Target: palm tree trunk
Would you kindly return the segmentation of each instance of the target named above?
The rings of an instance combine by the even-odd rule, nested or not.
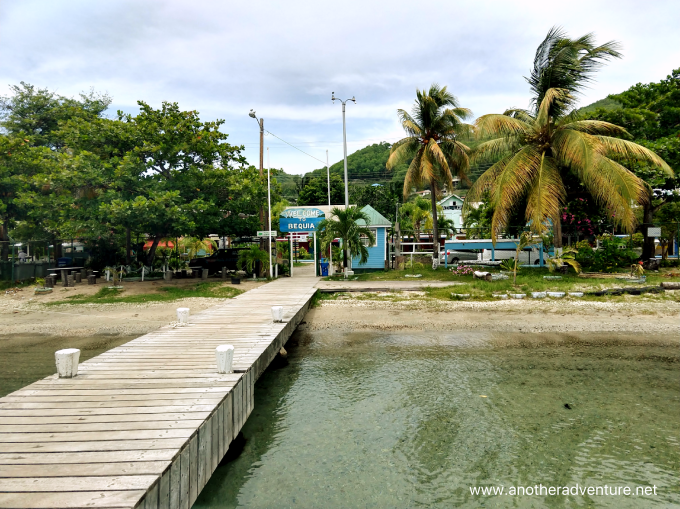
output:
[[[433,251],[432,266],[433,270],[437,270],[439,265],[439,237],[437,215],[436,187],[436,185],[432,181],[430,184],[431,198],[432,209],[433,225]]]
[[[554,237],[553,244],[554,242],[555,254],[558,256],[561,252],[563,247],[561,221],[561,217],[558,213],[558,216],[553,219],[554,223],[553,233]]]

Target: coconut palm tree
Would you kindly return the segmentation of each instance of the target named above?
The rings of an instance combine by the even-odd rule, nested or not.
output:
[[[322,245],[327,246],[336,238],[342,238],[343,247],[344,267],[349,268],[348,261],[350,256],[359,256],[361,263],[365,263],[368,259],[368,250],[362,241],[362,237],[366,237],[371,245],[375,242],[375,236],[368,226],[370,223],[370,217],[357,206],[351,206],[346,209],[334,207],[331,212],[331,217],[323,220],[319,223],[317,230],[322,234]]]
[[[469,148],[456,139],[468,135],[473,127],[462,122],[473,114],[470,110],[459,106],[456,98],[443,87],[433,83],[428,91],[416,90],[416,101],[411,114],[400,108],[397,112],[402,125],[408,136],[393,145],[386,165],[389,170],[403,162],[411,160],[404,182],[404,197],[408,197],[413,187],[424,186],[429,187],[432,205],[434,244],[432,266],[435,270],[439,264],[439,240],[436,204],[437,198],[445,186],[453,190],[453,174],[457,175],[463,180],[467,181],[468,159]]]
[[[592,120],[581,120],[572,111],[576,94],[590,78],[593,71],[607,58],[619,56],[615,42],[596,47],[591,35],[573,40],[567,39],[559,29],[553,29],[537,50],[533,73],[528,80],[534,93],[534,111],[511,109],[502,114],[485,115],[477,119],[475,126],[476,136],[483,140],[471,158],[475,162],[491,161],[495,162],[474,184],[466,196],[464,214],[469,213],[473,204],[488,192],[493,213],[491,232],[492,240],[506,226],[515,208],[526,202],[525,216],[534,232],[540,234],[553,222],[555,247],[561,250],[561,211],[566,199],[566,191],[562,176],[567,172],[573,173],[608,214],[613,221],[627,230],[631,230],[635,223],[633,204],[646,200],[645,183],[621,164],[627,161],[645,161],[672,175],[670,167],[652,151],[625,139],[630,137],[625,129],[610,123]]]

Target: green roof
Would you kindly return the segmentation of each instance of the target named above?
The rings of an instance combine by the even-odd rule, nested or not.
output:
[[[386,218],[379,213],[379,212],[369,205],[367,205],[361,209],[369,218],[370,222],[369,226],[376,226],[391,227],[392,223]],[[364,226],[364,221],[360,220],[356,223]]]

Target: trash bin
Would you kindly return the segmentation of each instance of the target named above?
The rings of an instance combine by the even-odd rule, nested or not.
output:
[[[321,271],[321,276],[328,276],[329,270],[329,263],[327,262],[322,262],[320,263]]]

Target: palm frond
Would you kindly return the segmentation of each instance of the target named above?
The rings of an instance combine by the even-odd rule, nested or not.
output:
[[[422,177],[420,169],[422,156],[424,151],[421,147],[416,154],[410,164],[405,176],[403,191],[404,197],[408,197],[413,187],[418,187],[422,182]]]
[[[576,170],[578,174],[587,168],[592,167],[596,154],[595,150],[597,145],[597,140],[592,136],[579,130],[559,129],[554,133],[552,146],[553,150],[553,156],[556,160],[558,165]]]
[[[514,155],[498,175],[492,189],[491,200],[494,210],[491,227],[492,231],[492,238],[494,242],[498,233],[508,224],[513,207],[527,194],[540,164],[541,156],[533,146],[527,145]]]
[[[512,159],[513,155],[508,155],[487,169],[473,184],[465,197],[462,213],[464,217],[471,211],[474,203],[480,202],[487,191],[492,191],[499,175],[504,171],[508,163]]]
[[[566,192],[556,164],[552,157],[546,157],[544,152],[541,156],[540,164],[532,182],[527,197],[526,219],[530,221],[532,231],[540,235],[544,233],[546,223],[548,218],[555,219],[559,217],[561,205],[566,195]]]
[[[481,139],[498,136],[508,136],[516,134],[520,134],[530,129],[531,125],[519,119],[504,115],[496,114],[489,114],[479,117],[475,123],[475,130],[478,138]]]
[[[406,137],[392,145],[388,159],[386,163],[386,168],[390,170],[402,162],[411,157],[418,144],[418,139],[414,137]]]
[[[516,136],[511,136],[507,137],[501,137],[484,142],[477,146],[472,152],[470,159],[471,164],[482,163],[501,157],[519,148],[519,144]]]
[[[603,155],[616,155],[631,160],[643,161],[651,164],[661,169],[670,177],[674,175],[673,171],[667,163],[654,152],[646,148],[631,141],[605,136],[596,136],[596,138],[601,145],[603,149],[602,151]]]
[[[587,133],[593,135],[620,136],[631,136],[626,129],[617,125],[607,122],[596,120],[576,120],[578,121],[560,122],[557,124],[560,129],[569,129]]]
[[[568,90],[559,88],[550,88],[545,93],[542,101],[539,106],[536,118],[536,124],[540,126],[546,125],[550,120],[552,111],[556,105],[564,104],[570,97]]]
[[[514,108],[504,111],[503,115],[512,117],[522,121],[529,124],[533,123],[535,121],[535,117],[527,110],[523,109]]]
[[[592,165],[578,171],[580,179],[597,202],[606,209],[612,221],[630,231],[634,228],[636,222],[634,212],[631,206],[632,203],[644,203],[647,196],[644,182],[624,167],[615,161],[601,155],[596,154]]]

